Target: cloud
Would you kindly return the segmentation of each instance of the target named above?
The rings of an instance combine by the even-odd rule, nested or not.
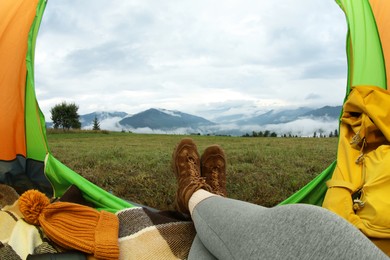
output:
[[[211,127],[209,127],[205,133],[236,133],[236,135],[242,135],[246,133],[250,134],[254,131],[257,132],[261,131],[263,132],[267,130],[271,132],[275,132],[279,136],[285,135],[283,134],[302,137],[312,137],[316,131],[317,136],[320,136],[320,134],[327,136],[332,132],[333,133],[338,128],[338,124],[337,120],[331,121],[317,120],[309,118],[303,118],[305,119],[300,119],[290,122],[282,124],[255,125],[246,125],[242,126],[234,124],[222,124]]]
[[[321,98],[321,96],[317,94],[313,93],[309,93],[305,98],[307,100],[317,100]]]
[[[343,63],[345,62],[340,62],[340,59],[336,59],[334,60],[324,60],[320,63],[316,63],[310,64],[310,66],[305,67],[302,73],[302,78],[311,79],[324,79],[341,78],[347,74],[347,69],[346,64]]]
[[[123,118],[115,117],[111,117],[113,118],[102,119],[104,120],[99,121],[99,125],[101,130],[118,131],[122,131],[123,129],[124,128],[120,126],[118,122]],[[93,129],[93,124],[90,125],[84,126],[83,125],[83,129],[87,129],[89,130]]]
[[[145,65],[145,61],[142,56],[137,53],[137,46],[123,45],[123,46],[113,42],[109,42],[86,49],[77,49],[66,55],[64,62],[68,64],[68,74],[85,74],[102,71],[108,73],[111,71],[121,71],[123,72],[130,69],[138,70]]]
[[[274,131],[278,133],[287,134],[291,133],[292,135],[296,135],[304,137],[312,137],[316,131],[318,137],[320,134],[328,136],[332,132],[333,134],[335,130],[338,129],[338,120],[331,121],[327,121],[321,120],[321,121],[313,119],[305,118],[306,119],[301,119],[291,122],[284,124],[272,125],[268,125],[263,128],[271,130],[269,131]]]
[[[35,68],[37,97],[43,111],[48,118],[50,109],[58,100],[78,103],[81,115],[104,109],[136,113],[151,107],[160,107],[195,114],[216,104],[229,103],[249,103],[261,110],[274,106],[302,106],[315,103],[335,105],[343,101],[346,74],[345,45],[346,26],[344,15],[333,1],[311,0],[240,1],[236,0],[216,1],[162,1],[118,0],[111,2],[100,0],[58,0],[48,2],[37,40]],[[317,95],[317,99],[307,98],[311,93]]]

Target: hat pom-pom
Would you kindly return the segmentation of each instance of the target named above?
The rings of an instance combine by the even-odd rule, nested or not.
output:
[[[25,221],[30,224],[37,225],[39,225],[39,221],[38,219],[43,210],[50,204],[50,200],[49,199],[46,195],[42,193],[37,190],[28,190],[20,196],[19,201],[19,208],[24,217]]]

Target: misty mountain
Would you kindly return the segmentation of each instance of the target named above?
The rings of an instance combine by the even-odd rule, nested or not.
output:
[[[152,108],[134,115],[123,119],[119,121],[119,125],[129,128],[149,128],[155,130],[157,129],[162,130],[170,130],[178,128],[191,128],[195,129],[199,127],[209,126],[214,125],[214,123],[205,119],[204,118],[176,111],[169,110]]]
[[[295,109],[278,111],[272,110],[271,110],[263,114],[249,118],[237,121],[237,123],[242,124],[248,124],[252,125],[254,124],[261,125],[274,124],[278,124],[290,122],[296,120],[301,116],[313,110],[314,109],[303,107]]]
[[[261,131],[268,130],[273,131],[279,134],[289,133],[300,136],[311,136],[315,131],[326,133],[333,131],[338,127],[338,121],[342,106],[326,106],[316,109],[305,107],[295,109],[273,110],[266,111],[262,110],[245,110],[245,114],[232,111],[244,111],[241,109],[234,108],[230,109],[228,108],[217,111],[203,111],[203,115],[208,115],[212,120],[178,111],[152,108],[133,115],[130,115],[124,112],[94,112],[89,114],[81,115],[80,120],[83,129],[92,129],[94,117],[98,119],[101,130],[120,131],[130,131],[138,133],[164,133],[187,134],[194,133],[238,136],[255,131]],[[47,122],[48,127],[53,124]]]
[[[337,120],[340,114],[342,106],[330,107],[332,106],[326,106],[318,109],[314,109],[305,107],[295,109],[275,111],[276,110],[271,110],[267,112],[262,114],[237,121],[238,124],[245,125],[257,125],[280,124],[287,123],[301,119],[307,118],[311,118],[315,120]]]
[[[327,106],[309,111],[302,115],[302,117],[327,117],[331,119],[338,119],[340,115],[342,108],[342,106],[337,106],[333,107],[329,106]]]

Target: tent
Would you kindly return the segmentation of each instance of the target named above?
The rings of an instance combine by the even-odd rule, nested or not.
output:
[[[56,159],[51,153],[46,139],[45,120],[36,99],[34,81],[34,56],[35,44],[40,24],[46,4],[46,0],[2,0],[0,4],[0,141],[0,182],[12,186],[20,193],[28,189],[35,188],[40,190],[51,196],[60,197],[72,183],[82,190],[86,199],[94,204],[98,208],[114,212],[127,207],[132,207],[132,204],[111,194],[88,181]],[[345,13],[348,26],[347,42],[348,72],[348,78],[346,92],[346,99],[354,86],[376,86],[383,89],[387,89],[388,81],[387,75],[390,70],[390,65],[386,66],[390,61],[390,2],[386,0],[335,0]],[[321,205],[327,188],[325,182],[332,176],[336,163],[336,159],[332,164],[308,184],[281,204],[294,203],[306,203]]]
[[[132,207],[130,203],[115,196],[88,181],[64,165],[51,155],[46,136],[45,119],[38,105],[35,93],[34,76],[34,53],[36,40],[41,20],[46,6],[47,0],[3,0],[0,4],[0,94],[0,182],[12,186],[19,193],[34,188],[44,192],[49,196],[60,197],[70,185],[75,184],[82,189],[84,197],[98,208],[114,211],[127,207]]]

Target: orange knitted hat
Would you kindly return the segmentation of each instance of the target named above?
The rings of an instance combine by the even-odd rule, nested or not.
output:
[[[96,209],[78,204],[66,202],[55,202],[51,204],[47,196],[36,190],[28,190],[19,197],[19,206],[20,210],[24,216],[25,221],[31,224],[40,225],[50,239],[67,249],[76,249],[92,255],[99,259],[118,259],[119,255],[118,239],[119,221],[116,215],[112,213],[104,211],[97,211]]]

